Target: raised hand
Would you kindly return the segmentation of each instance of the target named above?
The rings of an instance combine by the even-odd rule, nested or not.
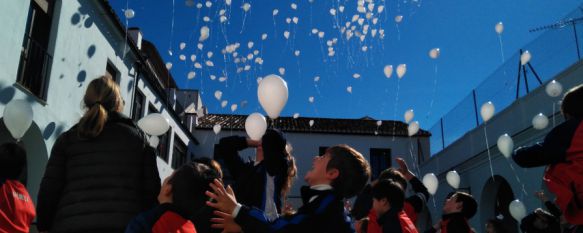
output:
[[[242,232],[242,230],[240,226],[235,222],[233,217],[229,214],[219,211],[214,211],[213,213],[218,217],[216,218],[212,218],[210,221],[214,223],[210,226],[213,228],[219,229],[223,229],[222,233],[237,233]]]
[[[398,164],[399,164],[399,169],[398,169],[401,173],[407,180],[411,180],[415,175],[409,170],[408,166],[405,161],[405,160],[400,157],[398,157],[395,159]]]
[[[207,205],[216,209],[222,212],[228,213],[232,213],[236,207],[237,203],[235,195],[233,189],[229,186],[225,189],[223,184],[220,180],[215,179],[213,183],[210,184],[211,189],[212,187],[213,192],[207,191],[205,194],[216,201],[216,203],[207,200]]]

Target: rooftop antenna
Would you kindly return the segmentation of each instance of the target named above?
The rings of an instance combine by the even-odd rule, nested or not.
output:
[[[546,30],[550,30],[561,29],[570,25],[571,26],[573,30],[573,34],[576,44],[578,59],[580,60],[581,58],[579,44],[577,34],[576,24],[583,22],[583,17],[579,17],[577,18],[569,18],[562,20],[559,21],[555,23],[537,27],[530,29],[529,32],[536,32]],[[579,11],[583,12],[583,7],[579,7]]]

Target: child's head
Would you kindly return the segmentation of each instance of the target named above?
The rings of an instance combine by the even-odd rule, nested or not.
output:
[[[271,175],[275,175],[282,166],[283,165],[278,163],[283,160],[280,158],[287,158],[288,154],[286,150],[287,141],[283,133],[276,129],[268,129],[262,137],[261,141],[261,146],[258,151],[258,157],[262,156],[267,170]]]
[[[486,224],[486,233],[504,233],[506,232],[504,228],[503,227],[503,222],[497,219],[489,219]]]
[[[583,84],[571,88],[568,92],[566,92],[563,98],[561,105],[561,110],[564,115],[567,119],[572,118],[583,118],[583,108],[581,108],[581,103],[583,103]]]
[[[388,211],[392,209],[398,210],[402,210],[404,203],[405,198],[405,194],[403,189],[401,185],[397,182],[390,179],[380,179],[377,183],[373,185],[372,189],[373,201],[373,208],[378,216],[380,216]]]
[[[15,143],[7,143],[0,145],[0,178],[4,178],[14,180],[18,180],[26,164],[26,152],[24,148],[19,145]]]
[[[560,232],[560,225],[558,219],[553,215],[548,212],[539,208],[534,211],[521,220],[520,228],[523,232],[534,233],[543,233]]]
[[[401,172],[400,172],[396,169],[392,167],[382,171],[378,178],[379,180],[386,179],[391,179],[399,183],[403,189],[404,190],[408,189],[407,188],[407,181]]]
[[[213,182],[213,180],[219,178],[218,173],[205,164],[193,162],[193,163],[186,164],[174,171],[173,174],[165,179],[161,190],[158,197],[159,203],[172,203],[179,207],[185,214],[191,216],[198,210],[206,206],[205,202],[207,201],[205,191],[210,190],[209,184]]]
[[[313,159],[313,166],[311,170],[307,172],[305,179],[310,185],[329,184],[335,189],[338,194],[345,198],[349,198],[359,193],[367,182],[370,176],[370,168],[368,163],[359,152],[347,145],[338,145],[327,149],[325,155],[317,156]]]
[[[455,192],[451,197],[447,198],[443,207],[443,212],[446,214],[457,213],[461,212],[465,218],[469,219],[474,216],[477,211],[477,203],[473,196],[467,193],[463,192]]]
[[[192,162],[205,164],[206,165],[211,169],[215,171],[218,178],[221,179],[223,178],[223,174],[221,166],[216,160],[211,159],[207,157],[199,157],[201,158],[196,158],[192,160]]]

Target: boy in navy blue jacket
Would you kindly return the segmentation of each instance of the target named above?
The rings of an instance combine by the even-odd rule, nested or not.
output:
[[[208,196],[216,200],[216,204],[208,201],[206,205],[219,209],[216,213],[220,218],[214,219],[215,227],[222,228],[227,232],[240,231],[258,233],[272,232],[331,233],[343,233],[354,232],[351,222],[344,209],[343,199],[352,197],[362,190],[370,176],[370,168],[368,163],[360,153],[347,145],[340,145],[329,148],[324,155],[314,157],[312,170],[308,171],[304,179],[310,186],[302,186],[302,200],[304,204],[295,214],[285,217],[280,217],[273,221],[268,221],[262,211],[239,204],[236,200],[232,190],[226,190],[218,180],[211,186],[215,193],[207,192]]]
[[[160,233],[174,232],[193,233],[197,232],[194,225],[190,220],[193,216],[197,216],[199,212],[205,210],[205,202],[207,199],[203,194],[209,189],[208,186],[214,179],[220,178],[219,173],[205,164],[193,162],[193,163],[183,165],[170,176],[165,179],[158,197],[159,205],[153,209],[142,213],[132,220],[126,229],[126,233],[143,233],[147,232]]]

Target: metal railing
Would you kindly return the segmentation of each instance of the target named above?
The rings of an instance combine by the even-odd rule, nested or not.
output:
[[[479,113],[482,104],[491,101],[495,106],[496,113],[502,111],[517,99],[525,95],[545,82],[553,78],[562,71],[580,60],[581,45],[579,42],[583,32],[583,25],[580,21],[581,12],[578,8],[566,16],[567,20],[551,25],[537,28],[546,30],[541,35],[518,51],[510,57],[478,86],[474,89],[453,108],[434,124],[430,129],[431,134],[430,145],[432,156],[439,152],[482,123]],[[523,50],[528,50],[532,55],[530,63],[524,66],[520,65],[520,55]]]
[[[32,39],[27,33],[25,36],[25,41],[22,48],[18,72],[18,82],[39,98],[44,100],[46,97],[46,86],[48,83],[53,57],[48,52],[44,45],[41,44],[33,38]]]

